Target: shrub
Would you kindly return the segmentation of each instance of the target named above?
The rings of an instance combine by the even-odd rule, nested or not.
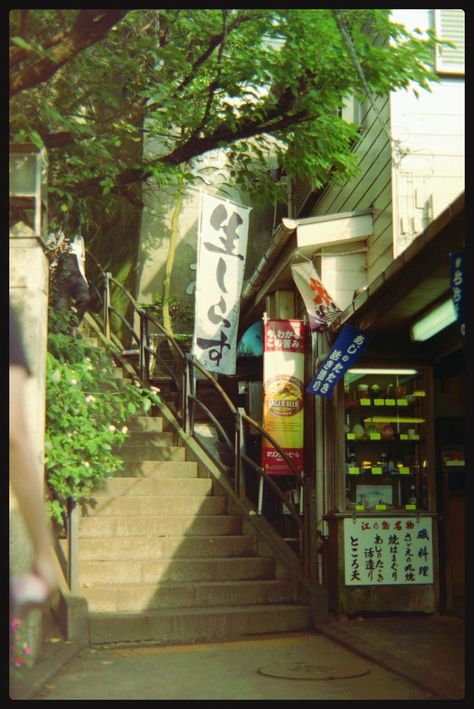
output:
[[[84,503],[90,496],[94,486],[112,476],[122,468],[122,461],[116,449],[123,444],[127,436],[127,420],[134,415],[145,415],[159,399],[153,389],[141,387],[137,380],[133,383],[114,377],[112,361],[103,350],[88,343],[83,338],[74,338],[64,333],[56,315],[52,315],[50,321],[53,327],[48,336],[47,372],[46,383],[46,418],[45,459],[47,484],[50,495],[49,506],[50,516],[63,528],[65,524],[68,502]]]

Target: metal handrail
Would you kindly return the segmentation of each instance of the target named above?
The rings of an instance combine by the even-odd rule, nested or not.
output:
[[[97,259],[93,257],[102,278],[103,296],[95,285],[103,304],[103,322],[96,316],[97,324],[101,326],[105,337],[110,340],[113,333],[112,316],[116,317],[124,324],[137,346],[138,362],[138,376],[143,383],[149,384],[151,380],[150,367],[150,357],[154,358],[166,372],[176,388],[178,399],[175,407],[170,400],[169,407],[182,429],[192,436],[227,477],[235,492],[241,497],[245,497],[245,484],[244,463],[253,468],[261,479],[271,488],[286,508],[296,524],[300,556],[304,560],[306,552],[305,526],[298,511],[267,472],[246,454],[245,426],[255,428],[276,450],[288,466],[290,472],[288,478],[301,495],[304,487],[303,476],[299,474],[292,461],[274,438],[242,409],[238,409],[215,378],[195,359],[182,351],[172,334],[158,320],[143,309],[124,286],[100,265]],[[215,427],[220,439],[228,449],[233,465],[227,466],[209,450],[195,432],[195,410],[197,406]],[[198,374],[201,380],[209,383],[221,402],[226,405],[229,417],[233,421],[234,437],[232,441],[221,421],[199,397],[197,393]],[[117,287],[126,298],[139,319],[139,333],[111,303],[111,286]],[[174,369],[159,353],[159,343],[152,347],[150,332],[150,324],[163,337],[173,356]]]

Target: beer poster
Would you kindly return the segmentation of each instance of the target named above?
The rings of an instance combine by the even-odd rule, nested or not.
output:
[[[264,324],[264,365],[263,426],[284,451],[300,474],[303,470],[303,432],[304,354],[305,326],[301,320],[265,319]],[[262,443],[262,466],[269,475],[291,475],[293,472],[283,457],[264,436]]]

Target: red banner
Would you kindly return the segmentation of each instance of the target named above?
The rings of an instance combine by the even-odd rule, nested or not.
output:
[[[268,319],[264,323],[264,371],[263,426],[284,451],[299,473],[303,471],[303,417],[305,328],[303,322],[299,320]],[[262,466],[270,475],[291,475],[293,472],[283,457],[265,437],[262,443]]]

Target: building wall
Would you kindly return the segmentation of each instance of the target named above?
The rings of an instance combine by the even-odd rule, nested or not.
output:
[[[215,151],[205,155],[194,166],[195,175],[207,173],[206,183],[197,177],[192,185],[186,188],[179,212],[178,225],[179,232],[171,276],[171,295],[189,308],[194,308],[194,293],[197,259],[197,244],[200,208],[200,191],[226,198],[239,204],[250,206],[252,202],[246,193],[236,190],[231,190],[224,185],[226,165],[222,153]],[[171,187],[162,187],[152,184],[144,193],[145,206],[143,210],[139,252],[137,300],[142,303],[151,303],[156,296],[162,296],[168,254],[170,246],[172,214],[176,198],[176,191]],[[251,274],[272,237],[274,210],[272,206],[262,207],[254,204],[250,212],[247,254],[245,269],[246,278]],[[148,152],[155,147],[151,144],[144,147]]]
[[[362,137],[354,147],[359,163],[359,171],[356,177],[342,185],[329,184],[323,191],[312,211],[311,217],[373,208],[373,233],[366,241],[351,245],[350,249],[322,248],[315,261],[324,284],[342,310],[350,304],[354,290],[372,282],[410,242],[464,190],[464,77],[461,73],[443,74],[440,82],[432,85],[431,93],[418,88],[419,99],[411,89],[392,93],[389,97],[366,100],[352,116],[360,120]],[[435,27],[434,10],[392,10],[393,21],[402,23],[409,29]],[[364,246],[367,250],[364,259],[360,254]],[[461,17],[456,15],[455,20],[461,23]]]
[[[442,73],[440,83],[433,84],[430,92],[419,88],[419,98],[411,91],[392,93],[390,97],[391,129],[393,140],[400,144],[401,152],[394,155],[392,174],[394,213],[394,257],[398,256],[428,224],[440,214],[464,189],[464,74],[457,73]],[[394,21],[401,22],[409,29],[435,27],[434,10],[393,10]],[[462,19],[455,16],[459,23]]]
[[[387,266],[392,257],[391,178],[391,156],[388,130],[389,116],[389,98],[380,97],[371,102],[367,101],[360,108],[362,137],[353,149],[358,154],[359,170],[357,175],[342,186],[331,184],[325,189],[312,212],[312,216],[318,216],[356,211],[372,208],[374,225],[373,234],[366,240],[341,248],[330,247],[322,249],[317,263],[324,284],[340,308],[344,309],[351,302],[354,290],[367,284]]]

